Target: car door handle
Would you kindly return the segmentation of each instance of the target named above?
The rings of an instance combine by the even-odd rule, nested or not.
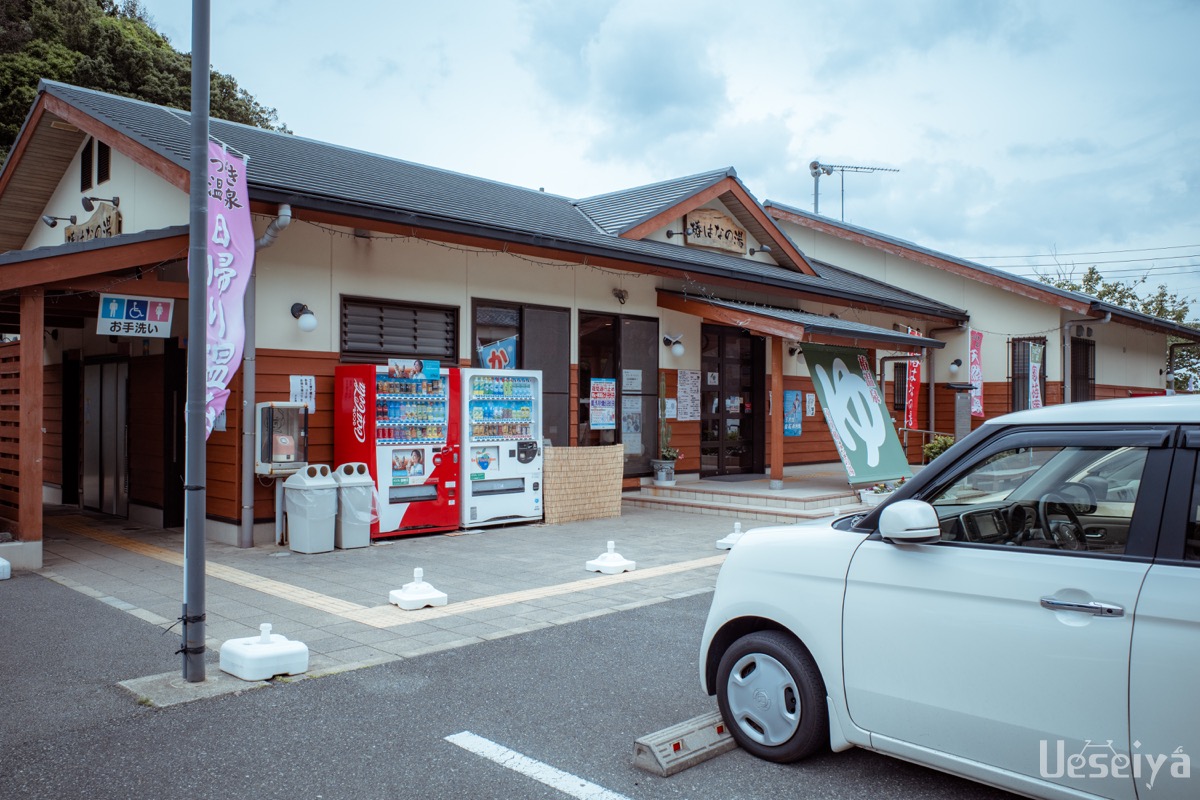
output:
[[[1104,603],[1096,601],[1084,603],[1060,600],[1054,597],[1042,597],[1039,604],[1044,608],[1055,611],[1073,611],[1087,613],[1102,617],[1123,617],[1125,612],[1123,607],[1114,604]]]

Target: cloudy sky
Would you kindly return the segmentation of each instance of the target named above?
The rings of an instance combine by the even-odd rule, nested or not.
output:
[[[820,213],[932,248],[1023,273],[1075,274],[1094,263],[1110,277],[1167,285],[1169,290],[1200,299],[1200,2],[1192,0],[907,0],[903,1],[699,0],[353,0],[336,4],[311,0],[212,0],[212,65],[233,76],[298,135],[571,197],[581,197],[731,166],[756,197],[813,210],[811,163],[890,168],[899,172],[839,173],[820,179]],[[191,51],[190,4],[179,0],[141,0],[158,28],[183,52]]]

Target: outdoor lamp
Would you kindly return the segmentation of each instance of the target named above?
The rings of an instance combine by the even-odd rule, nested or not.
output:
[[[82,205],[84,210],[88,212],[94,211],[95,206],[93,201],[109,202],[115,207],[119,207],[119,196],[114,196],[111,198],[104,198],[92,196],[84,196],[82,199]]]
[[[962,359],[955,359],[947,366],[951,374],[957,373],[962,364]]]
[[[291,313],[293,317],[297,319],[297,323],[300,330],[307,333],[315,330],[317,326],[317,319],[314,312],[305,304],[301,303],[294,303],[291,307]]]
[[[47,215],[43,215],[41,219],[44,224],[51,228],[55,228],[58,220],[68,221],[73,225],[77,224],[77,219],[75,215],[67,217]]]
[[[685,348],[681,341],[683,335],[664,335],[663,340],[663,345],[670,348],[672,355],[678,358],[682,357],[685,353]]]

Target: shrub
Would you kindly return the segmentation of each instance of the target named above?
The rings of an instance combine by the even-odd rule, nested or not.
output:
[[[955,442],[954,436],[938,435],[923,446],[923,453],[927,464],[946,450],[950,448]]]

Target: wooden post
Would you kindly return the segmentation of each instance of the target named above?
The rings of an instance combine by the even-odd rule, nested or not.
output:
[[[771,380],[770,389],[772,413],[770,419],[771,462],[769,475],[771,488],[782,489],[784,454],[784,421],[785,407],[783,389],[783,338],[774,335],[771,339]]]
[[[42,497],[43,475],[43,377],[44,289],[40,286],[21,289],[20,314],[19,441],[18,526],[17,537],[22,541],[40,541],[42,537],[43,513]]]

